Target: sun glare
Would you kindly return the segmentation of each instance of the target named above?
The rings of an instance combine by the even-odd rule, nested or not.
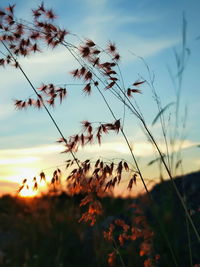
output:
[[[19,194],[18,192],[19,197],[31,198],[32,197],[39,196],[41,192],[45,192],[47,189],[47,184],[43,179],[42,182],[38,174],[38,171],[31,169],[26,168],[28,169],[23,169],[21,173],[22,173],[21,177],[23,177],[20,182],[19,185]],[[50,176],[46,176],[47,182]],[[35,187],[36,183],[38,185]]]
[[[19,196],[22,197],[36,197],[34,196],[38,195],[38,191],[37,190],[33,190],[30,186],[29,188],[25,187],[20,191]]]

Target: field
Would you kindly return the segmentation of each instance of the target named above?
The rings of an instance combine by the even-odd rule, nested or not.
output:
[[[43,266],[67,266],[72,267],[81,266],[84,261],[84,266],[107,266],[108,256],[117,250],[123,260],[124,266],[143,266],[145,260],[157,258],[156,266],[173,266],[174,264],[170,251],[159,232],[157,224],[148,205],[147,198],[145,195],[134,199],[131,198],[127,199],[104,197],[102,203],[104,210],[103,214],[98,217],[97,222],[94,226],[82,222],[78,222],[84,210],[79,207],[79,202],[85,196],[79,195],[70,198],[64,192],[56,196],[45,195],[40,198],[16,198],[9,196],[3,196],[0,200],[0,207],[1,211],[0,220],[0,238],[1,266],[13,266],[17,267],[26,266],[42,267]],[[164,182],[154,187],[152,194],[159,203],[159,208],[158,212],[162,223],[165,227],[167,235],[170,237],[170,243],[177,261],[177,266],[185,267],[190,266],[190,257],[188,252],[187,229],[186,221],[176,197],[173,193],[171,186],[169,182]],[[188,205],[191,211],[192,217],[196,225],[200,225],[199,204],[199,184],[200,172],[188,175],[183,178],[177,178],[176,183],[181,192],[182,191],[184,178],[184,189]],[[133,240],[124,240],[122,245],[119,236],[123,232],[119,225],[113,232],[113,236],[115,243],[106,241],[103,235],[116,220],[122,220],[126,225],[154,233],[147,238],[143,236],[139,236]],[[195,238],[191,238],[191,249],[193,253],[193,263],[196,267],[200,261],[198,243]],[[123,266],[117,253],[116,258],[111,265],[116,266]],[[146,261],[146,266],[154,266]],[[192,237],[192,230],[189,226],[189,230]]]

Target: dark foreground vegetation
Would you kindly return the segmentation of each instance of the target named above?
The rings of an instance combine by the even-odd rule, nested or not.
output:
[[[118,198],[104,197],[102,201],[104,210],[102,215],[97,218],[97,222],[92,226],[79,221],[84,211],[85,207],[79,207],[80,201],[84,196],[78,195],[70,197],[64,193],[57,196],[46,195],[40,198],[29,199],[21,198],[15,198],[8,195],[1,197],[0,202],[0,266],[25,267],[41,266],[54,267],[64,266],[71,267],[81,266],[92,267],[99,267],[111,265],[116,266],[163,266],[175,266],[172,254],[177,262],[178,266],[184,267],[191,266],[191,259],[193,266],[199,266],[200,261],[199,246],[197,241],[194,236],[175,194],[171,187],[171,183],[167,181],[153,187],[152,194],[158,204],[158,213],[166,233],[169,238],[170,245],[173,252],[171,253],[159,230],[146,196],[142,196],[135,199],[122,199]],[[181,193],[184,197],[191,215],[199,231],[200,229],[200,214],[199,210],[200,196],[200,185],[199,181],[200,177],[200,172],[188,174],[185,178],[176,178],[176,183]],[[133,227],[133,221],[136,229],[145,232],[135,238],[129,239],[125,237]],[[113,242],[109,242],[109,234],[114,236]],[[151,243],[149,240],[145,235],[151,236]],[[190,257],[190,250],[192,254],[192,260]],[[132,228],[127,228],[131,225]]]

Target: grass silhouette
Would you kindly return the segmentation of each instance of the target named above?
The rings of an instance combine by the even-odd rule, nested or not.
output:
[[[181,144],[177,153],[175,149],[176,141],[180,139],[180,103],[182,78],[186,63],[186,20],[183,16],[182,51],[180,56],[175,52],[178,76],[178,87],[176,88],[175,119],[174,131],[169,141],[167,134],[164,113],[172,106],[172,102],[163,107],[154,86],[150,71],[146,62],[142,59],[148,70],[150,78],[133,81],[129,87],[125,86],[120,67],[120,55],[115,44],[110,41],[104,49],[90,39],[82,40],[77,37],[81,45],[75,45],[67,41],[69,32],[58,27],[54,21],[56,17],[53,11],[42,4],[37,8],[32,10],[33,20],[30,22],[16,19],[14,12],[15,5],[11,5],[4,10],[0,11],[1,21],[1,43],[4,48],[3,56],[0,60],[0,66],[11,65],[18,69],[23,75],[34,92],[36,98],[30,98],[23,100],[16,99],[14,103],[15,107],[20,110],[33,107],[45,110],[60,136],[58,142],[63,144],[66,153],[70,153],[73,159],[68,161],[66,165],[72,169],[67,178],[68,184],[68,195],[79,195],[83,197],[80,201],[80,205],[84,210],[78,221],[89,222],[91,226],[95,226],[99,216],[105,216],[102,203],[102,199],[120,183],[123,175],[127,172],[132,176],[127,186],[130,191],[137,179],[141,179],[147,195],[149,207],[154,217],[159,230],[157,234],[161,236],[166,244],[172,261],[175,266],[179,266],[177,256],[172,246],[164,224],[160,217],[158,200],[147,187],[141,168],[124,129],[125,115],[126,110],[136,117],[148,139],[157,152],[159,160],[170,180],[178,202],[182,208],[182,213],[186,216],[188,236],[188,240],[190,244],[190,237],[188,229],[192,228],[192,233],[200,244],[200,238],[198,230],[188,209],[187,203],[176,184],[174,177],[178,168],[181,167]],[[20,63],[20,56],[26,57],[31,54],[40,52],[44,44],[53,48],[62,45],[80,66],[70,72],[72,77],[83,84],[83,93],[88,96],[96,89],[114,120],[110,122],[97,122],[83,121],[81,130],[68,138],[64,136],[50,109],[61,104],[67,95],[66,87],[52,84],[44,84],[38,88],[35,87]],[[135,217],[128,223],[120,218],[113,220],[104,233],[105,239],[111,243],[113,251],[108,254],[108,264],[116,266],[118,260],[121,266],[127,266],[123,253],[127,243],[137,243],[138,239],[143,241],[139,245],[139,256],[147,258],[143,261],[144,266],[158,266],[160,256],[154,252],[153,233],[139,204],[135,205]],[[121,160],[117,164],[113,162],[109,163],[98,159],[94,163],[89,159],[80,162],[76,154],[80,148],[96,142],[101,145],[103,136],[111,132],[122,135],[132,158],[132,166],[125,160]],[[158,109],[158,113],[152,123],[153,125],[160,120],[161,128],[167,152],[164,154],[146,121],[136,101],[137,94],[141,94],[144,83],[148,85],[152,90]],[[51,193],[56,194],[62,192],[61,183],[61,172],[58,167],[53,173],[50,185]],[[119,119],[115,113],[113,107],[108,101],[105,92],[109,91],[124,109],[123,119]],[[28,184],[25,179],[19,189],[19,193]],[[38,189],[38,181],[34,177],[34,190]],[[41,171],[40,180],[45,180],[45,173]],[[191,252],[191,245],[189,245],[190,256],[192,260]],[[151,164],[155,163],[154,159]]]

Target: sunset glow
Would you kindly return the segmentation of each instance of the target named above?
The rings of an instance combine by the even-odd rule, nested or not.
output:
[[[21,1],[3,0],[0,6],[0,62],[1,76],[0,121],[0,266],[18,267],[25,266],[69,266],[78,267],[83,265],[89,267],[99,266],[110,267],[116,266],[129,267],[154,267],[163,266],[200,267],[200,193],[200,126],[198,116],[200,109],[200,77],[199,73],[200,55],[200,22],[199,17],[200,1],[100,0],[55,1],[51,0]]]
[[[20,191],[19,196],[22,197],[34,197],[38,195],[38,191],[36,190],[34,190],[30,187],[27,188],[26,186]]]
[[[163,7],[158,4],[154,4],[154,9],[142,9],[139,3],[128,1],[122,7],[120,2],[110,1],[89,1],[85,1],[84,10],[82,4],[76,5],[71,1],[71,9],[75,8],[77,14],[82,22],[81,26],[70,14],[66,15],[64,11],[68,4],[63,2],[62,7],[53,1],[49,1],[48,6],[57,12],[59,22],[65,28],[74,29],[77,35],[91,38],[95,43],[105,47],[110,41],[116,43],[116,47],[121,57],[120,66],[122,72],[125,88],[142,77],[146,80],[149,76],[145,65],[147,64],[150,71],[155,72],[155,87],[164,106],[175,101],[174,89],[166,65],[170,68],[172,73],[177,73],[172,51],[181,51],[182,40],[181,35],[182,11],[178,5],[173,6],[169,2],[163,3]],[[1,124],[5,126],[1,132],[0,159],[0,179],[1,187],[0,194],[9,193],[14,194],[25,178],[31,183],[34,176],[38,176],[42,169],[48,169],[51,177],[54,167],[61,165],[72,157],[68,154],[61,154],[65,147],[55,142],[59,139],[59,134],[51,123],[46,113],[42,108],[38,111],[30,106],[25,110],[18,110],[14,108],[13,100],[21,98],[25,100],[32,96],[32,89],[27,85],[27,81],[20,76],[18,70],[7,68],[1,68],[1,86],[5,88],[1,102],[0,116]],[[54,50],[48,49],[49,43],[47,48],[41,49],[41,53],[32,52],[28,57],[19,57],[19,60],[30,79],[38,89],[42,83],[59,85],[70,84],[67,88],[67,102],[63,101],[62,105],[56,102],[55,109],[51,110],[53,117],[59,119],[58,123],[67,139],[81,130],[80,122],[84,120],[111,122],[109,112],[93,89],[90,99],[81,94],[82,87],[81,83],[74,83],[74,77],[70,74],[77,62],[68,54],[63,46],[56,46]],[[184,1],[182,9],[187,11],[185,15],[189,26],[187,36],[187,47],[192,50],[190,62],[187,67],[181,102],[187,104],[188,114],[188,128],[193,129],[185,138],[181,144],[182,153],[185,157],[184,166],[185,173],[199,169],[199,150],[195,148],[199,145],[199,127],[196,121],[196,113],[199,109],[198,97],[200,92],[196,89],[184,90],[188,88],[198,88],[198,77],[194,70],[199,68],[196,60],[199,50],[198,28],[196,24],[198,20],[197,8]],[[117,118],[122,119],[125,115],[126,121],[124,128],[134,154],[140,161],[145,179],[158,178],[158,174],[154,165],[150,166],[147,164],[158,156],[155,152],[155,148],[149,143],[137,122],[133,120],[131,115],[125,111],[107,90],[103,92],[106,98],[111,105]],[[77,156],[80,160],[102,158],[110,159],[121,158],[131,161],[130,151],[122,136],[104,135],[101,146],[96,142],[79,149]],[[158,112],[148,86],[145,82],[140,87],[142,94],[136,94],[135,99],[140,107],[147,124],[155,137],[162,152],[166,153],[166,143],[161,137],[159,121],[152,128],[152,123]],[[26,20],[30,21],[32,17],[26,11],[35,7],[31,2],[19,1],[14,9],[19,18],[26,16]],[[174,106],[170,105],[170,113],[166,113],[166,122],[173,125],[173,121],[170,114],[173,114]],[[29,189],[23,188],[21,195],[37,195],[36,191],[31,192],[30,185]],[[173,144],[173,151],[178,151],[181,143],[177,140]],[[67,36],[71,42],[76,44],[78,40],[72,35]],[[165,25],[169,30],[163,36],[163,28],[159,25]],[[155,28],[153,37],[149,34],[151,30]],[[172,27],[171,23],[175,21],[177,17],[176,24]],[[6,0],[5,7],[11,4]],[[146,63],[142,63],[140,57],[144,59]],[[71,84],[77,85],[74,90]],[[168,8],[174,12],[167,12]],[[185,112],[180,109],[180,114]],[[169,146],[168,151],[172,152]],[[78,102],[78,106],[73,104]]]
[[[39,169],[35,168],[19,168],[15,171],[20,174],[16,177],[17,176],[12,176],[7,179],[4,180],[7,181],[16,181],[18,182],[18,186],[16,186],[15,191],[16,193],[18,190],[18,196],[23,197],[30,197],[41,196],[39,195],[43,192],[46,192],[48,187],[48,183],[50,180],[50,176],[47,175],[45,178],[46,178],[46,183],[43,179],[41,182],[41,179],[39,175],[40,172]],[[37,186],[34,185],[37,184]]]

